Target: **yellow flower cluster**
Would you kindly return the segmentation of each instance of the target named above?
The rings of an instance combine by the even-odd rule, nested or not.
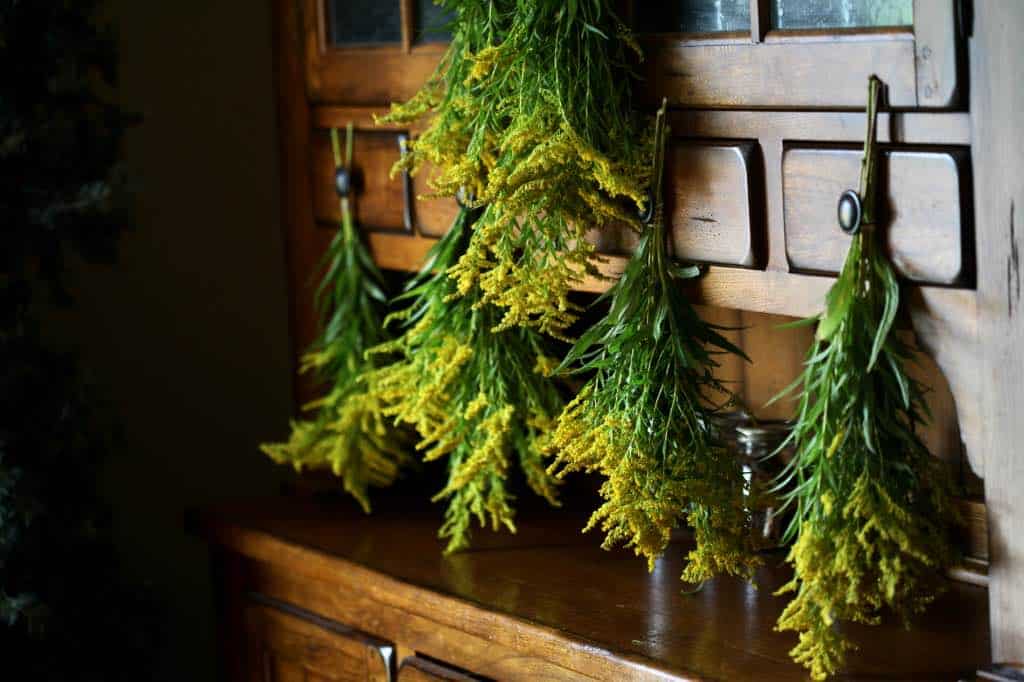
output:
[[[586,240],[586,231],[612,223],[636,224],[635,216],[613,197],[627,197],[638,206],[646,200],[639,184],[649,182],[650,171],[639,164],[627,169],[620,168],[551,116],[528,120],[512,129],[500,149],[497,168],[491,171],[479,191],[478,202],[485,206],[469,249],[451,270],[461,296],[478,286],[482,293],[481,304],[492,303],[505,311],[498,330],[519,326],[534,326],[543,332],[560,338],[577,317],[580,309],[571,303],[568,294],[588,276],[598,276],[593,260],[594,246]]]
[[[454,552],[469,546],[471,522],[474,518],[483,525],[515,531],[512,496],[505,486],[511,458],[516,452],[530,488],[555,504],[554,482],[545,474],[537,442],[550,418],[542,409],[533,415],[526,413],[531,390],[553,395],[537,374],[532,386],[512,387],[510,378],[497,376],[489,382],[478,357],[492,357],[492,353],[479,351],[481,343],[492,347],[495,353],[503,353],[503,336],[513,333],[495,334],[474,324],[466,330],[469,336],[437,335],[433,318],[426,319],[401,337],[399,347],[391,344],[381,350],[399,351],[399,359],[364,376],[371,396],[380,403],[379,414],[413,426],[421,437],[415,448],[424,452],[425,462],[448,458],[449,474],[447,485],[432,499],[450,501],[441,535],[449,540],[445,552]],[[542,363],[540,356],[514,360],[520,362]],[[469,309],[461,300],[454,305]],[[448,311],[452,317],[463,313]]]
[[[580,313],[568,296],[587,276],[597,276],[592,247],[584,238],[587,231],[612,221],[638,226],[634,212],[645,205],[650,168],[629,104],[628,85],[630,75],[623,51],[637,47],[606,1],[567,13],[559,2],[524,4],[505,0],[482,14],[474,3],[458,4],[453,42],[436,72],[424,89],[406,103],[394,105],[385,121],[404,124],[432,115],[427,126],[395,169],[415,171],[430,165],[432,196],[462,196],[483,210],[468,249],[451,271],[461,297],[478,290],[477,306],[494,305],[504,311],[496,331],[524,325],[561,338]],[[601,25],[613,39],[591,29]],[[579,33],[579,40],[565,40],[561,36]]]
[[[717,443],[706,398],[709,391],[727,392],[713,376],[715,352],[742,353],[702,320],[681,293],[667,250],[660,190],[668,132],[664,106],[658,115],[652,142],[654,219],[626,267],[625,273],[609,291],[610,309],[573,347],[565,361],[577,371],[594,373],[581,391],[563,410],[546,448],[557,457],[550,470],[560,476],[570,471],[598,472],[604,479],[600,491],[604,502],[593,514],[585,530],[598,527],[605,533],[605,548],[623,543],[645,558],[650,569],[665,550],[674,528],[684,521],[694,530],[696,546],[689,554],[683,580],[697,583],[725,573],[750,578],[760,561],[753,552],[743,476],[738,458]]]
[[[557,391],[542,373],[550,370],[555,361],[543,354],[536,331],[520,329],[494,333],[498,311],[469,297],[452,297],[455,284],[445,273],[450,261],[459,257],[458,247],[466,245],[471,213],[463,210],[452,229],[436,246],[429,260],[434,271],[421,274],[417,296],[407,309],[394,317],[408,326],[399,338],[370,350],[372,356],[387,356],[390,361],[363,375],[369,400],[380,417],[413,427],[420,437],[416,447],[428,462],[444,459],[448,465],[448,484],[432,498],[449,502],[440,535],[448,540],[447,553],[468,547],[473,519],[483,526],[515,530],[512,496],[506,480],[516,458],[530,488],[556,505],[555,482],[544,469],[540,442],[562,404]]]
[[[749,579],[760,562],[751,547],[748,519],[742,505],[742,480],[737,478],[734,454],[715,446],[704,448],[687,447],[684,437],[671,444],[667,436],[662,443],[671,451],[667,459],[657,444],[638,435],[644,432],[636,423],[637,414],[652,414],[651,410],[611,413],[605,409],[605,401],[589,382],[562,413],[547,448],[558,456],[550,470],[560,477],[571,471],[597,472],[605,478],[599,491],[604,501],[591,517],[584,531],[599,527],[605,533],[604,548],[609,549],[621,543],[646,560],[650,571],[668,546],[672,532],[683,518],[694,529],[696,546],[690,553],[682,578],[686,582],[698,583],[726,573]]]
[[[341,479],[344,490],[355,498],[366,513],[370,512],[369,487],[385,487],[391,485],[399,474],[401,466],[408,458],[404,452],[402,439],[396,437],[380,417],[380,406],[373,404],[373,396],[358,392],[334,391],[326,397],[308,404],[305,409],[318,411],[320,416],[317,420],[292,422],[290,438],[286,443],[261,444],[261,450],[277,463],[290,465],[298,472],[305,470],[328,470]]]
[[[795,578],[777,593],[797,593],[780,617],[777,629],[799,631],[799,643],[791,653],[795,660],[809,668],[813,679],[821,680],[838,671],[848,650],[854,647],[833,628],[833,623],[840,620],[872,624],[879,622],[879,610],[886,606],[906,623],[933,599],[932,593],[921,590],[922,583],[933,581],[936,567],[950,560],[950,548],[939,523],[921,518],[911,499],[897,500],[866,471],[854,483],[852,493],[840,510],[835,510],[830,502],[819,520],[804,524],[788,558],[795,568]]]

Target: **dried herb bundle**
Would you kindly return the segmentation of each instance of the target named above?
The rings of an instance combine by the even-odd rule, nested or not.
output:
[[[841,621],[876,623],[884,606],[906,621],[933,600],[932,581],[953,557],[947,529],[951,518],[949,477],[919,439],[915,428],[928,416],[923,387],[903,369],[916,351],[891,331],[899,306],[899,284],[878,243],[874,212],[876,148],[873,130],[881,83],[872,77],[868,109],[869,131],[865,146],[860,193],[864,200],[861,232],[854,236],[842,271],[827,297],[825,312],[805,322],[818,322],[817,339],[810,349],[802,375],[782,395],[800,389],[796,427],[789,438],[797,452],[779,478],[779,489],[791,488],[786,500],[796,511],[787,535],[797,537],[788,557],[796,576],[778,592],[795,594],[778,621],[778,629],[799,631],[799,642],[790,655],[811,670],[813,679],[824,679],[842,666],[846,651],[853,647],[834,626]]]
[[[627,30],[613,13],[611,0],[555,0],[515,1],[447,0],[441,3],[456,14],[451,45],[434,76],[411,101],[393,107],[387,121],[406,124],[433,113],[428,129],[411,145],[411,153],[397,166],[415,171],[426,162],[436,169],[430,181],[438,196],[462,195],[482,210],[468,247],[452,269],[459,296],[474,292],[478,305],[495,304],[503,313],[496,321],[496,330],[528,325],[561,337],[578,312],[567,295],[587,274],[597,274],[592,262],[593,246],[583,239],[587,230],[613,220],[637,225],[629,203],[642,207],[650,173],[631,108],[627,49],[638,51]]]
[[[434,246],[421,273],[399,299],[412,301],[404,310],[391,316],[405,322],[404,334],[371,350],[371,355],[394,355],[397,359],[365,375],[369,394],[384,416],[415,427],[421,438],[416,448],[423,451],[425,462],[447,458],[449,473],[447,485],[432,499],[449,501],[440,536],[448,539],[446,553],[468,547],[474,517],[480,524],[515,531],[513,498],[506,481],[514,457],[532,490],[557,505],[555,481],[545,472],[540,444],[563,403],[554,385],[546,377],[557,363],[543,354],[540,335],[532,329],[518,328],[495,333],[491,331],[501,318],[498,310],[473,295],[455,296],[455,284],[446,273],[472,238],[472,222],[479,212],[463,209],[449,232]]]
[[[386,304],[381,275],[366,249],[356,228],[347,197],[341,201],[342,222],[325,255],[325,271],[315,296],[320,315],[320,334],[303,358],[301,372],[312,371],[329,387],[327,394],[303,407],[317,413],[313,419],[293,422],[288,442],[262,445],[261,449],[276,462],[291,464],[298,471],[305,469],[328,469],[343,480],[344,489],[356,499],[366,512],[370,511],[368,487],[385,487],[394,481],[407,457],[403,452],[403,442],[385,423],[371,393],[366,393],[360,374],[373,367],[365,355],[368,349],[386,340],[382,319]],[[347,129],[344,167],[351,168],[353,132],[351,125]],[[331,138],[336,166],[342,167],[342,159],[337,130],[331,129]]]
[[[697,542],[682,578],[694,583],[725,573],[749,577],[759,561],[752,551],[749,514],[744,507],[744,481],[739,458],[716,443],[711,420],[713,399],[730,395],[713,374],[716,352],[744,355],[713,326],[701,320],[681,291],[681,281],[698,275],[697,268],[672,264],[668,250],[660,188],[666,133],[663,107],[657,123],[653,223],[641,239],[622,276],[605,295],[610,298],[610,312],[579,339],[562,364],[576,373],[593,372],[593,376],[560,416],[549,448],[558,455],[551,471],[598,471],[605,479],[600,492],[605,502],[592,516],[586,529],[599,526],[606,532],[605,547],[623,542],[647,559],[650,568],[665,549],[672,529],[683,519],[694,528]]]

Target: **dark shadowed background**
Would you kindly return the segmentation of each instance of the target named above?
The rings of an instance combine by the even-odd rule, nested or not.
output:
[[[213,680],[215,648],[210,578],[205,544],[184,532],[183,510],[222,499],[276,492],[280,473],[257,450],[258,442],[286,436],[292,396],[286,285],[279,214],[270,3],[233,0],[145,1],[111,0],[110,15],[117,24],[121,54],[121,99],[126,110],[140,112],[144,123],[127,134],[125,158],[135,193],[136,228],[124,236],[118,266],[109,268],[74,264],[69,283],[77,301],[71,310],[58,312],[49,328],[57,345],[80,351],[84,371],[124,432],[102,479],[112,510],[121,559],[130,575],[150,582],[170,612],[161,667],[167,679]]]

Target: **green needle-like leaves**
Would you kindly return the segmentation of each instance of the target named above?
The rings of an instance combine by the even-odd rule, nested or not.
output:
[[[585,238],[587,230],[615,221],[637,225],[633,207],[642,206],[650,169],[642,154],[647,145],[635,124],[630,98],[631,73],[627,53],[637,48],[627,30],[615,16],[611,0],[591,0],[567,3],[562,0],[447,0],[441,3],[456,14],[451,45],[432,80],[410,101],[394,106],[386,121],[406,124],[432,116],[399,168],[433,167],[430,184],[440,197],[461,194],[482,209],[468,247],[451,270],[459,295],[472,294],[479,305],[495,304],[502,313],[494,322],[497,330],[526,325],[562,337],[579,312],[569,300],[569,291],[597,271],[592,263],[593,247]]]
[[[749,577],[759,561],[752,551],[749,514],[744,505],[744,481],[739,457],[717,444],[712,424],[713,404],[728,401],[730,394],[714,376],[716,353],[744,354],[701,318],[683,295],[682,280],[697,275],[696,268],[673,265],[668,252],[660,190],[664,146],[667,135],[663,109],[659,114],[656,136],[655,217],[622,275],[605,296],[611,301],[608,314],[580,338],[562,364],[576,373],[592,373],[592,377],[559,418],[549,449],[558,455],[551,469],[563,473],[576,470],[599,472],[605,479],[600,491],[604,501],[586,528],[600,526],[606,533],[605,547],[624,543],[646,558],[650,567],[665,550],[673,528],[684,521],[694,528],[697,546],[690,554],[683,580],[696,583],[724,573]]]
[[[365,355],[367,350],[385,340],[382,317],[386,302],[381,276],[356,229],[347,199],[341,199],[342,222],[324,257],[324,274],[314,297],[320,316],[320,334],[303,358],[302,371],[313,371],[329,388],[323,397],[304,407],[317,413],[312,419],[293,422],[288,442],[262,445],[261,449],[276,462],[291,464],[298,471],[305,469],[328,469],[341,478],[345,489],[358,501],[365,511],[370,512],[368,488],[391,485],[408,458],[403,452],[403,439],[386,426],[361,380],[361,374],[373,366]],[[337,131],[331,130],[331,137],[337,166],[343,165]],[[351,166],[353,130],[350,125],[347,133],[345,166]]]
[[[473,519],[496,530],[503,527],[515,532],[513,499],[507,480],[515,462],[531,490],[557,505],[555,480],[546,473],[541,454],[543,439],[563,404],[554,384],[546,377],[557,363],[543,354],[541,337],[535,330],[522,328],[492,333],[501,313],[491,304],[479,304],[478,295],[455,296],[455,284],[446,274],[448,267],[465,252],[477,211],[462,210],[450,231],[434,246],[421,273],[399,299],[410,301],[408,307],[392,316],[406,324],[400,337],[370,350],[371,355],[394,358],[363,377],[380,415],[414,427],[421,438],[416,448],[424,452],[425,461],[446,460],[449,473],[448,483],[433,499],[449,501],[440,536],[448,540],[447,553],[469,546]]]
[[[951,520],[949,476],[920,440],[916,429],[928,416],[923,387],[905,372],[905,364],[913,359],[914,349],[892,330],[901,293],[891,265],[880,250],[874,222],[873,190],[874,136],[869,131],[861,192],[865,199],[864,226],[853,239],[842,272],[830,291],[801,378],[782,395],[799,390],[797,420],[789,441],[797,450],[776,484],[796,513],[787,535],[797,539],[787,559],[795,569],[794,579],[779,591],[796,593],[778,621],[778,629],[800,632],[799,644],[791,652],[794,659],[809,668],[814,679],[823,679],[839,670],[851,645],[835,627],[838,621],[876,623],[884,606],[906,621],[932,600],[935,577],[954,558],[947,527]],[[878,102],[878,79],[872,81],[870,116],[871,121]]]

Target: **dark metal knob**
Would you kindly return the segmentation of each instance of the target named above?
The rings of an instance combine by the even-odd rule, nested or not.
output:
[[[862,210],[861,200],[858,194],[855,190],[847,190],[840,196],[837,208],[837,214],[839,226],[846,234],[855,235],[861,230]]]
[[[341,167],[336,169],[335,178],[335,189],[339,197],[345,198],[350,195],[352,188],[352,179],[351,174],[347,168]]]

